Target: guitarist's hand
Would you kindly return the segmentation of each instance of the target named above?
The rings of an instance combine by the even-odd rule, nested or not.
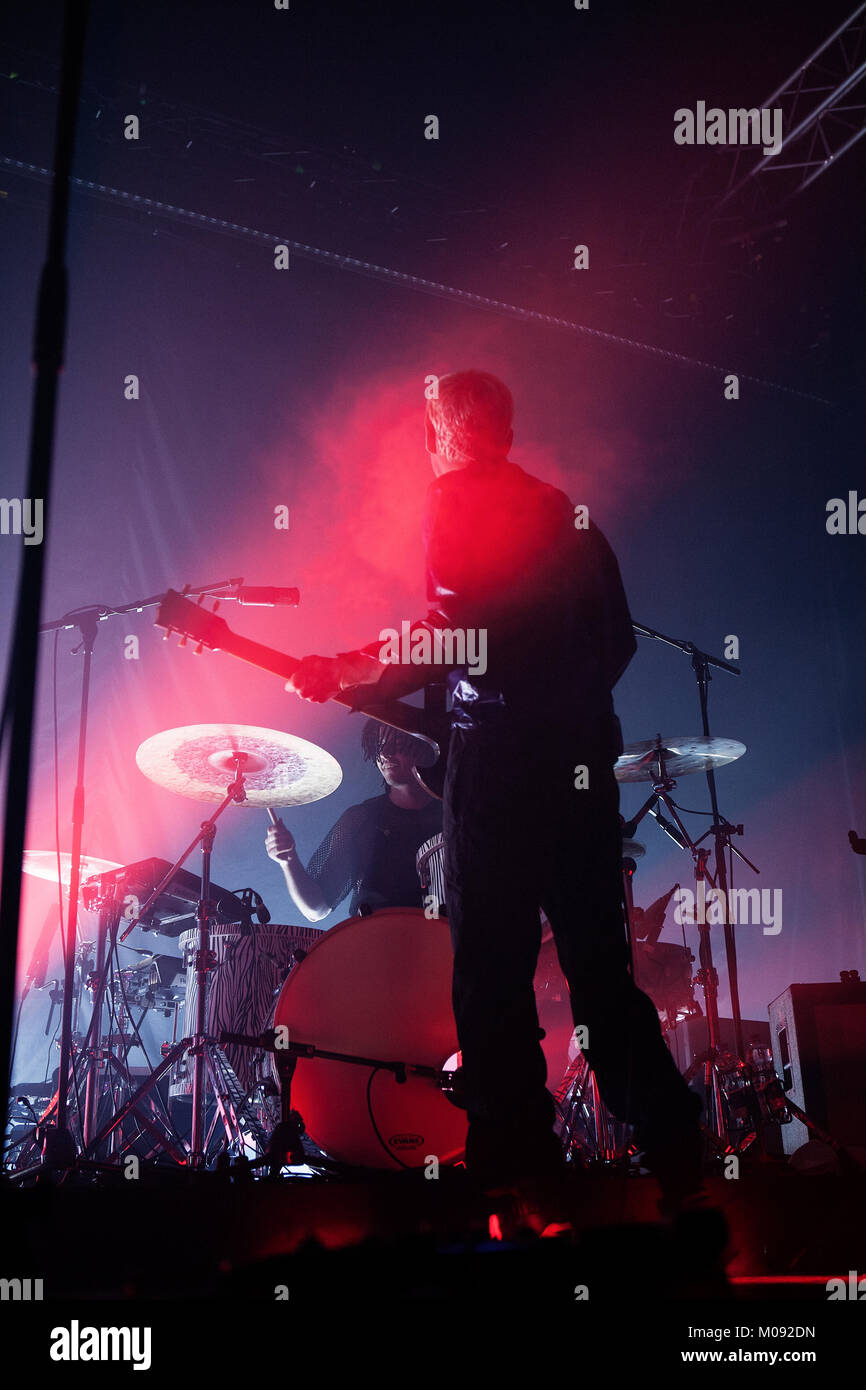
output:
[[[374,683],[382,673],[383,667],[376,659],[363,652],[349,652],[333,658],[314,656],[305,657],[299,663],[292,677],[286,684],[286,690],[310,701],[323,702],[333,698],[344,690],[361,684]]]

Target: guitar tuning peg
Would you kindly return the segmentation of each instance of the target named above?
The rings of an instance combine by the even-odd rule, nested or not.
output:
[[[181,592],[182,596],[187,596],[189,592],[191,586],[187,582],[184,586]]]
[[[200,641],[194,649],[194,654],[198,655],[202,653],[203,649],[203,643]]]
[[[180,639],[179,643],[179,647],[184,647],[187,643],[187,636],[185,633]]]
[[[212,613],[216,614],[220,606],[220,600],[216,599],[213,606]]]
[[[197,601],[197,606],[201,607],[204,601],[204,593],[199,594]]]
[[[168,641],[174,631],[171,627],[167,627],[163,634],[163,641]]]

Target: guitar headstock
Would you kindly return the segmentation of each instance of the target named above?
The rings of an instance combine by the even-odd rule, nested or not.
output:
[[[189,639],[198,644],[195,650],[199,653],[204,647],[217,651],[223,644],[229,629],[224,619],[216,615],[216,609],[209,611],[202,607],[202,595],[197,604],[175,590],[169,589],[161,601],[155,620],[155,625],[164,629],[166,640],[175,632],[181,635],[181,646]]]

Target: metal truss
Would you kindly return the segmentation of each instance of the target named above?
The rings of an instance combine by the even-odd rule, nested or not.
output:
[[[750,231],[742,221],[769,216],[823,175],[866,134],[866,4],[861,4],[781,86],[761,103],[763,109],[782,108],[782,144],[776,155],[766,155],[752,147],[740,146],[734,154],[723,193],[704,216],[707,234],[733,233],[733,240]]]

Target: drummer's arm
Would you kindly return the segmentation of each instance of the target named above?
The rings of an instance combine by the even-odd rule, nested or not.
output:
[[[316,922],[327,916],[331,909],[320,886],[304,867],[298,854],[294,838],[289,830],[280,821],[268,830],[266,843],[267,852],[281,867],[289,894],[296,905],[309,921]]]
[[[288,892],[299,909],[309,921],[316,922],[326,917],[331,910],[318,885],[309,875],[296,852],[291,858],[284,858],[280,862]]]

